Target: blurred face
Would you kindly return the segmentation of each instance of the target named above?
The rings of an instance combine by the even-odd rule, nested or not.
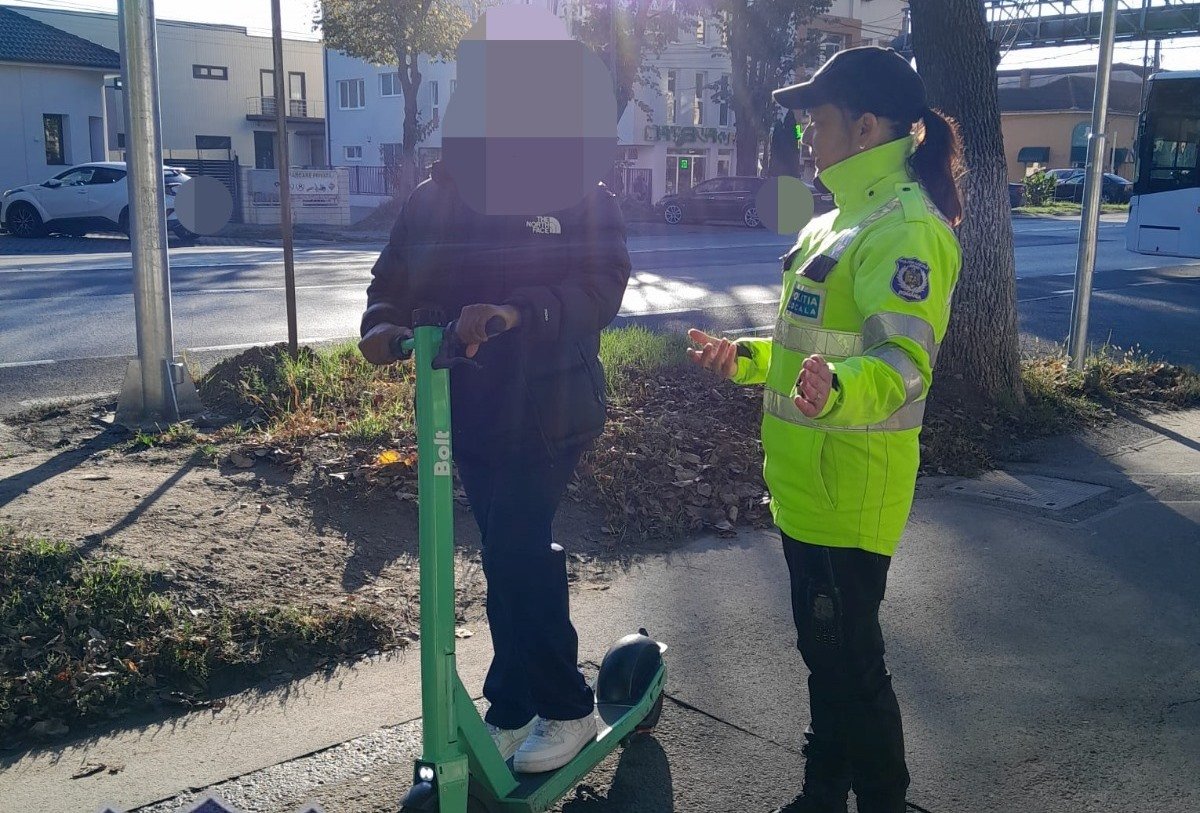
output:
[[[856,154],[884,143],[892,138],[892,123],[871,113],[866,113],[854,119],[844,110],[832,104],[825,104],[806,111],[796,111],[797,122],[803,125],[803,143],[811,148],[818,173]]]

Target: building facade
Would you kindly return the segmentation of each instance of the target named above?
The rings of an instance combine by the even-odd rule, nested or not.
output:
[[[4,87],[4,115],[0,117],[0,190],[45,180],[75,163],[107,160],[107,127],[104,89],[106,78],[119,72],[119,57],[114,51],[4,8],[0,8],[0,87]]]
[[[653,64],[657,86],[640,88],[618,123],[618,164],[608,181],[619,191],[651,203],[671,191],[687,188],[707,178],[732,173],[735,133],[732,106],[712,101],[722,83],[729,81],[730,63],[720,27],[712,20],[690,26]],[[351,201],[359,218],[391,196],[396,183],[387,167],[400,159],[404,110],[402,93],[393,66],[376,66],[331,50],[326,53],[326,95],[329,100],[328,121],[329,164],[350,168]],[[421,61],[423,80],[418,92],[418,107],[422,122],[437,122],[456,84],[456,63]],[[440,157],[442,132],[437,125],[419,146],[418,157],[425,170]],[[569,27],[575,7],[550,0],[546,5]]]
[[[1007,70],[998,72],[998,93],[1009,180],[1018,182],[1037,169],[1085,167],[1095,89],[1095,66],[1046,69]],[[1145,67],[1117,63],[1113,66],[1106,129],[1106,170],[1131,179],[1134,167],[1134,146],[1144,90]]]
[[[202,157],[236,156],[242,164],[266,169],[275,167],[276,139],[272,39],[250,34],[242,27],[157,20],[157,34],[162,144],[166,160]],[[299,167],[326,165],[323,50],[321,42],[289,39],[284,41],[285,94],[288,111],[289,164]],[[114,51],[119,50],[119,32],[116,14],[21,8],[18,13]],[[125,131],[122,93],[113,77],[103,94],[108,122],[107,152],[115,161],[123,158]]]

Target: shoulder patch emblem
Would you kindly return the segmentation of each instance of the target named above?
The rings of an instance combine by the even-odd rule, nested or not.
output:
[[[930,269],[927,263],[915,258],[899,258],[896,262],[896,270],[892,280],[892,288],[895,294],[905,301],[912,302],[921,302],[928,298],[930,290]]]

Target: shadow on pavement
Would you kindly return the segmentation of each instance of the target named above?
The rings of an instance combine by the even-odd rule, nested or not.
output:
[[[575,788],[574,795],[562,804],[561,813],[672,813],[675,809],[671,769],[665,752],[657,740],[651,737],[639,737],[623,750],[611,785],[606,795],[586,781]]]

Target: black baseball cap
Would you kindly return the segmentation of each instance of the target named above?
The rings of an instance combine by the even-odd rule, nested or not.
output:
[[[807,81],[775,90],[772,97],[778,104],[788,109],[811,109],[827,103],[908,122],[916,121],[927,106],[925,86],[921,78],[908,62],[894,49],[875,46],[863,46],[840,51],[832,57]]]

